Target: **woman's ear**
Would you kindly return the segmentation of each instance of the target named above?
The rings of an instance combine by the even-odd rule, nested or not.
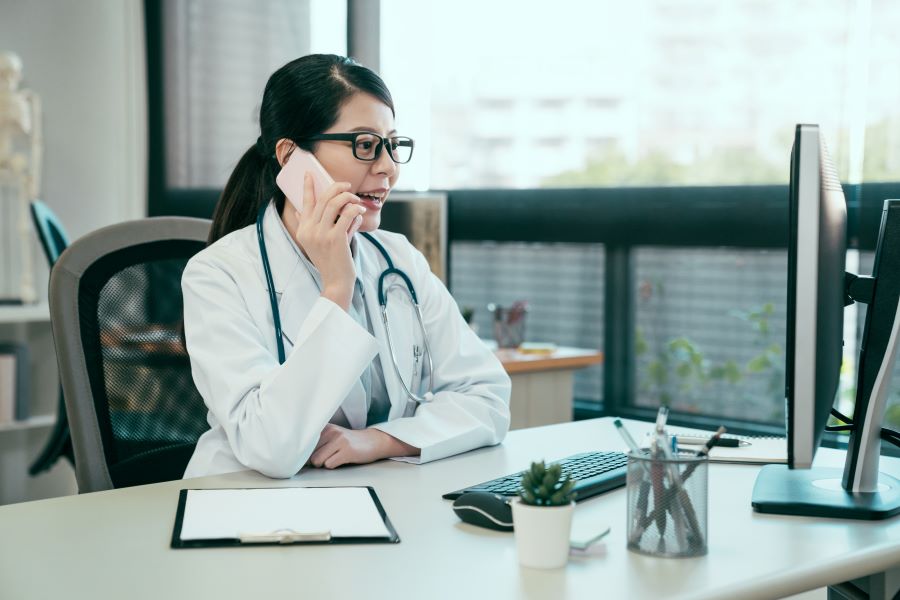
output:
[[[286,138],[280,138],[276,144],[275,149],[275,154],[279,165],[283,167],[296,147],[293,141]]]

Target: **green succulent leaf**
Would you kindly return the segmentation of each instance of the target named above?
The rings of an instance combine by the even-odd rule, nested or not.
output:
[[[563,475],[561,464],[546,465],[543,461],[532,463],[529,469],[525,471],[522,478],[520,496],[525,504],[544,506],[556,506],[568,504],[574,499],[573,491],[576,481]]]

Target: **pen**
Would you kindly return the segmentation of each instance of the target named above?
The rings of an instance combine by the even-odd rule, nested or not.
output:
[[[719,444],[721,436],[726,430],[725,426],[720,426],[716,431],[696,454],[697,457],[701,457],[707,455],[712,447]]]
[[[702,436],[676,435],[675,438],[679,444],[696,446],[696,445],[705,445],[711,438],[710,436]],[[718,438],[714,445],[720,447],[737,447],[750,446],[752,443],[734,438]]]
[[[683,547],[687,545],[687,533],[685,519],[686,517],[690,527],[692,523],[688,513],[693,513],[693,507],[689,505],[685,506],[685,501],[690,502],[688,497],[683,488],[677,464],[671,462],[677,452],[677,442],[675,438],[667,435],[665,427],[669,411],[667,407],[661,406],[657,415],[656,428],[656,453],[653,460],[664,460],[666,464],[666,473],[670,483],[663,496],[664,505],[656,517],[664,519],[667,511],[672,517],[675,534],[679,541],[679,546]]]
[[[640,484],[634,519],[634,523],[631,538],[631,544],[639,545],[644,532],[652,520],[647,514],[649,495],[651,485],[649,479],[642,479]]]
[[[639,446],[621,421],[620,419],[615,419],[613,423],[619,433],[625,442],[630,451],[636,454],[641,454]]]
[[[663,552],[665,547],[666,515],[666,500],[663,473],[663,464],[660,459],[660,451],[658,447],[657,439],[653,439],[651,443],[651,462],[650,466],[653,492],[654,496],[653,504],[657,529],[659,533],[659,547],[658,551]]]
[[[725,426],[720,426],[710,439],[709,439],[694,456],[698,458],[706,456],[714,445],[715,446],[720,437],[726,430]],[[686,481],[697,467],[699,466],[700,462],[696,462],[692,464],[685,470],[682,478],[682,482]]]
[[[658,412],[655,424],[657,434],[664,434],[669,410],[664,404],[658,410]]]
[[[636,513],[633,518],[632,543],[639,544],[644,532],[651,521],[647,514],[649,495],[651,487],[650,481],[646,477],[648,473],[647,465],[642,461],[638,462],[645,474],[645,477],[641,479],[636,508]],[[615,419],[613,423],[621,437],[622,437],[630,451],[636,456],[640,456],[642,453],[636,442],[620,419]]]

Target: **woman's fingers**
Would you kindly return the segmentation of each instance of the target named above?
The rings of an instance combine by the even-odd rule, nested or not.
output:
[[[358,231],[362,224],[363,220],[362,215],[357,215],[352,222],[350,229],[347,233],[348,244],[352,238]]]
[[[328,459],[336,453],[340,448],[340,438],[330,440],[315,451],[314,451],[309,460],[309,463],[316,467],[322,467]]]
[[[349,206],[353,206],[362,208],[358,197],[348,192],[344,192],[328,200],[327,204],[323,210],[321,217],[321,224],[327,228],[333,226],[342,212]]]
[[[317,198],[312,214],[313,222],[319,223],[323,217],[323,213],[333,200],[345,193],[349,193],[350,183],[344,182],[337,182],[330,185],[324,192],[322,198]],[[357,197],[350,194],[355,198]]]
[[[323,466],[328,469],[333,469],[338,467],[346,463],[346,454],[343,450],[343,448],[339,448],[337,451],[324,461]]]
[[[335,228],[339,231],[346,233],[348,233],[358,217],[361,221],[362,216],[366,211],[365,207],[354,205],[344,206],[335,224]]]
[[[320,436],[315,448],[316,451],[326,443],[334,438],[337,432],[335,427],[330,424],[327,424],[320,434]]]
[[[304,180],[302,202],[302,211],[307,215],[313,215],[316,203],[314,184],[312,175],[307,171],[304,175]]]

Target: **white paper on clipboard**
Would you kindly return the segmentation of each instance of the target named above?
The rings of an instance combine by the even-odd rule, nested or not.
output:
[[[263,535],[273,532],[287,530],[299,533],[328,531],[333,538],[350,537],[387,537],[391,535],[368,489],[364,487],[323,487],[319,488],[268,488],[188,490],[180,535],[182,541],[217,539],[234,539],[249,535]]]

